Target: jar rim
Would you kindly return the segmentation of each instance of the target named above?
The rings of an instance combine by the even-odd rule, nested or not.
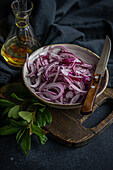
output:
[[[30,12],[33,8],[33,3],[29,0],[26,1],[28,2],[32,5],[31,6],[29,9],[25,10],[21,10],[21,11],[17,9],[15,9],[13,5],[16,3],[20,2],[16,0],[12,2],[11,5],[12,10],[13,10],[17,12]]]

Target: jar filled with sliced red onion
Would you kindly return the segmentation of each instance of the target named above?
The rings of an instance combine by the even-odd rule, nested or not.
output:
[[[83,63],[82,60],[72,53],[64,46],[60,45],[56,45],[54,46],[49,46],[49,47],[45,54],[38,54],[36,58],[32,63],[30,62],[28,57],[27,56],[26,64],[28,72],[27,76],[30,80],[31,84],[30,87],[34,89],[36,94],[41,98],[44,100],[54,103],[65,104],[72,104],[79,103],[83,101],[85,97],[91,82],[94,71],[92,66],[91,64]],[[44,49],[46,48],[48,47],[44,47]]]

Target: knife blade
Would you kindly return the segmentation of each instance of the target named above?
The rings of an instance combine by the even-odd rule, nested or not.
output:
[[[81,110],[81,114],[83,115],[87,115],[91,113],[92,113],[93,107],[95,101],[96,95],[98,91],[101,80],[101,79],[104,75],[107,64],[109,59],[111,48],[111,41],[109,37],[107,36],[109,35],[107,35],[105,40],[101,55],[99,60],[94,74],[92,80],[87,94],[82,107]]]

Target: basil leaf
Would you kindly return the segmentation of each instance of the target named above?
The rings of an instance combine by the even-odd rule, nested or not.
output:
[[[46,107],[42,107],[40,110],[39,108],[40,112],[44,112],[44,111]]]
[[[43,128],[46,124],[46,120],[44,116],[42,119],[42,126]]]
[[[44,135],[42,137],[40,136],[39,135],[39,139],[42,145],[44,145],[48,138]]]
[[[12,126],[13,125],[7,125],[0,128],[0,135],[10,135],[16,133],[20,130],[20,128]]]
[[[25,111],[21,111],[17,114],[19,114],[19,116],[25,120],[27,120],[28,124],[32,119],[32,112]]]
[[[45,108],[45,105],[40,103],[35,103],[37,102],[33,103],[33,105],[35,105],[44,106]]]
[[[20,101],[25,101],[26,99],[19,98],[15,93],[12,93],[11,96],[12,97]]]
[[[17,143],[18,143],[25,131],[25,129],[20,129],[22,130],[19,130],[16,136]]]
[[[46,133],[45,131],[41,131],[43,130],[39,127],[33,124],[31,124],[31,128],[32,132],[36,134],[39,138],[40,141],[42,145],[45,144],[46,140],[47,142],[47,138],[46,135],[45,137]]]
[[[10,119],[10,122],[13,126],[22,128],[26,127],[25,122],[24,120],[24,123],[20,122],[21,121],[16,121],[12,119]]]
[[[46,109],[42,112],[39,110],[37,113],[36,120],[38,125],[43,126],[45,126],[47,122],[48,123],[51,123],[52,121],[52,117],[50,112]]]
[[[25,120],[19,120],[18,123],[23,124],[21,125],[27,126],[28,124],[29,123]]]
[[[47,122],[49,125],[50,121],[48,117],[46,113],[44,116],[46,122]]]
[[[17,105],[13,107],[9,110],[8,115],[8,117],[13,117],[11,118],[18,119],[19,117],[19,113],[18,115],[20,107],[21,106]]]
[[[37,122],[39,126],[42,126],[42,121],[43,117],[41,112],[38,112],[36,118]]]
[[[11,107],[15,105],[16,104],[7,100],[1,99],[0,100],[0,106],[5,107]]]
[[[47,115],[49,121],[46,123],[51,123],[52,121],[52,116],[49,110],[46,110],[45,115]]]
[[[31,140],[30,133],[30,129],[26,129],[22,136],[21,141],[21,146],[26,156],[28,155],[28,151],[30,150],[31,146]]]
[[[41,131],[43,130],[39,127],[31,123],[31,131],[37,135],[41,137],[47,133],[43,131]]]

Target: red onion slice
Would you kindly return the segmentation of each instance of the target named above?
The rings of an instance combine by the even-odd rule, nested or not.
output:
[[[52,63],[48,65],[48,66],[45,71],[45,75],[46,79],[48,76],[47,76],[49,71],[51,71],[49,70],[57,66],[55,65],[58,65],[60,63],[56,61]]]
[[[41,77],[39,77],[36,79],[36,83],[35,84],[31,84],[30,87],[34,88],[38,87],[41,81]]]
[[[75,95],[72,99],[71,98],[70,104],[73,104],[77,102],[80,97],[80,94]]]
[[[58,83],[51,83],[49,84],[48,84],[44,86],[43,85],[42,91],[46,90],[45,89],[49,90],[50,89],[55,90],[57,87],[59,90],[59,94],[56,95],[50,94],[49,95],[52,100],[56,100],[57,99],[61,96],[62,96],[64,92],[64,88],[62,84]]]

